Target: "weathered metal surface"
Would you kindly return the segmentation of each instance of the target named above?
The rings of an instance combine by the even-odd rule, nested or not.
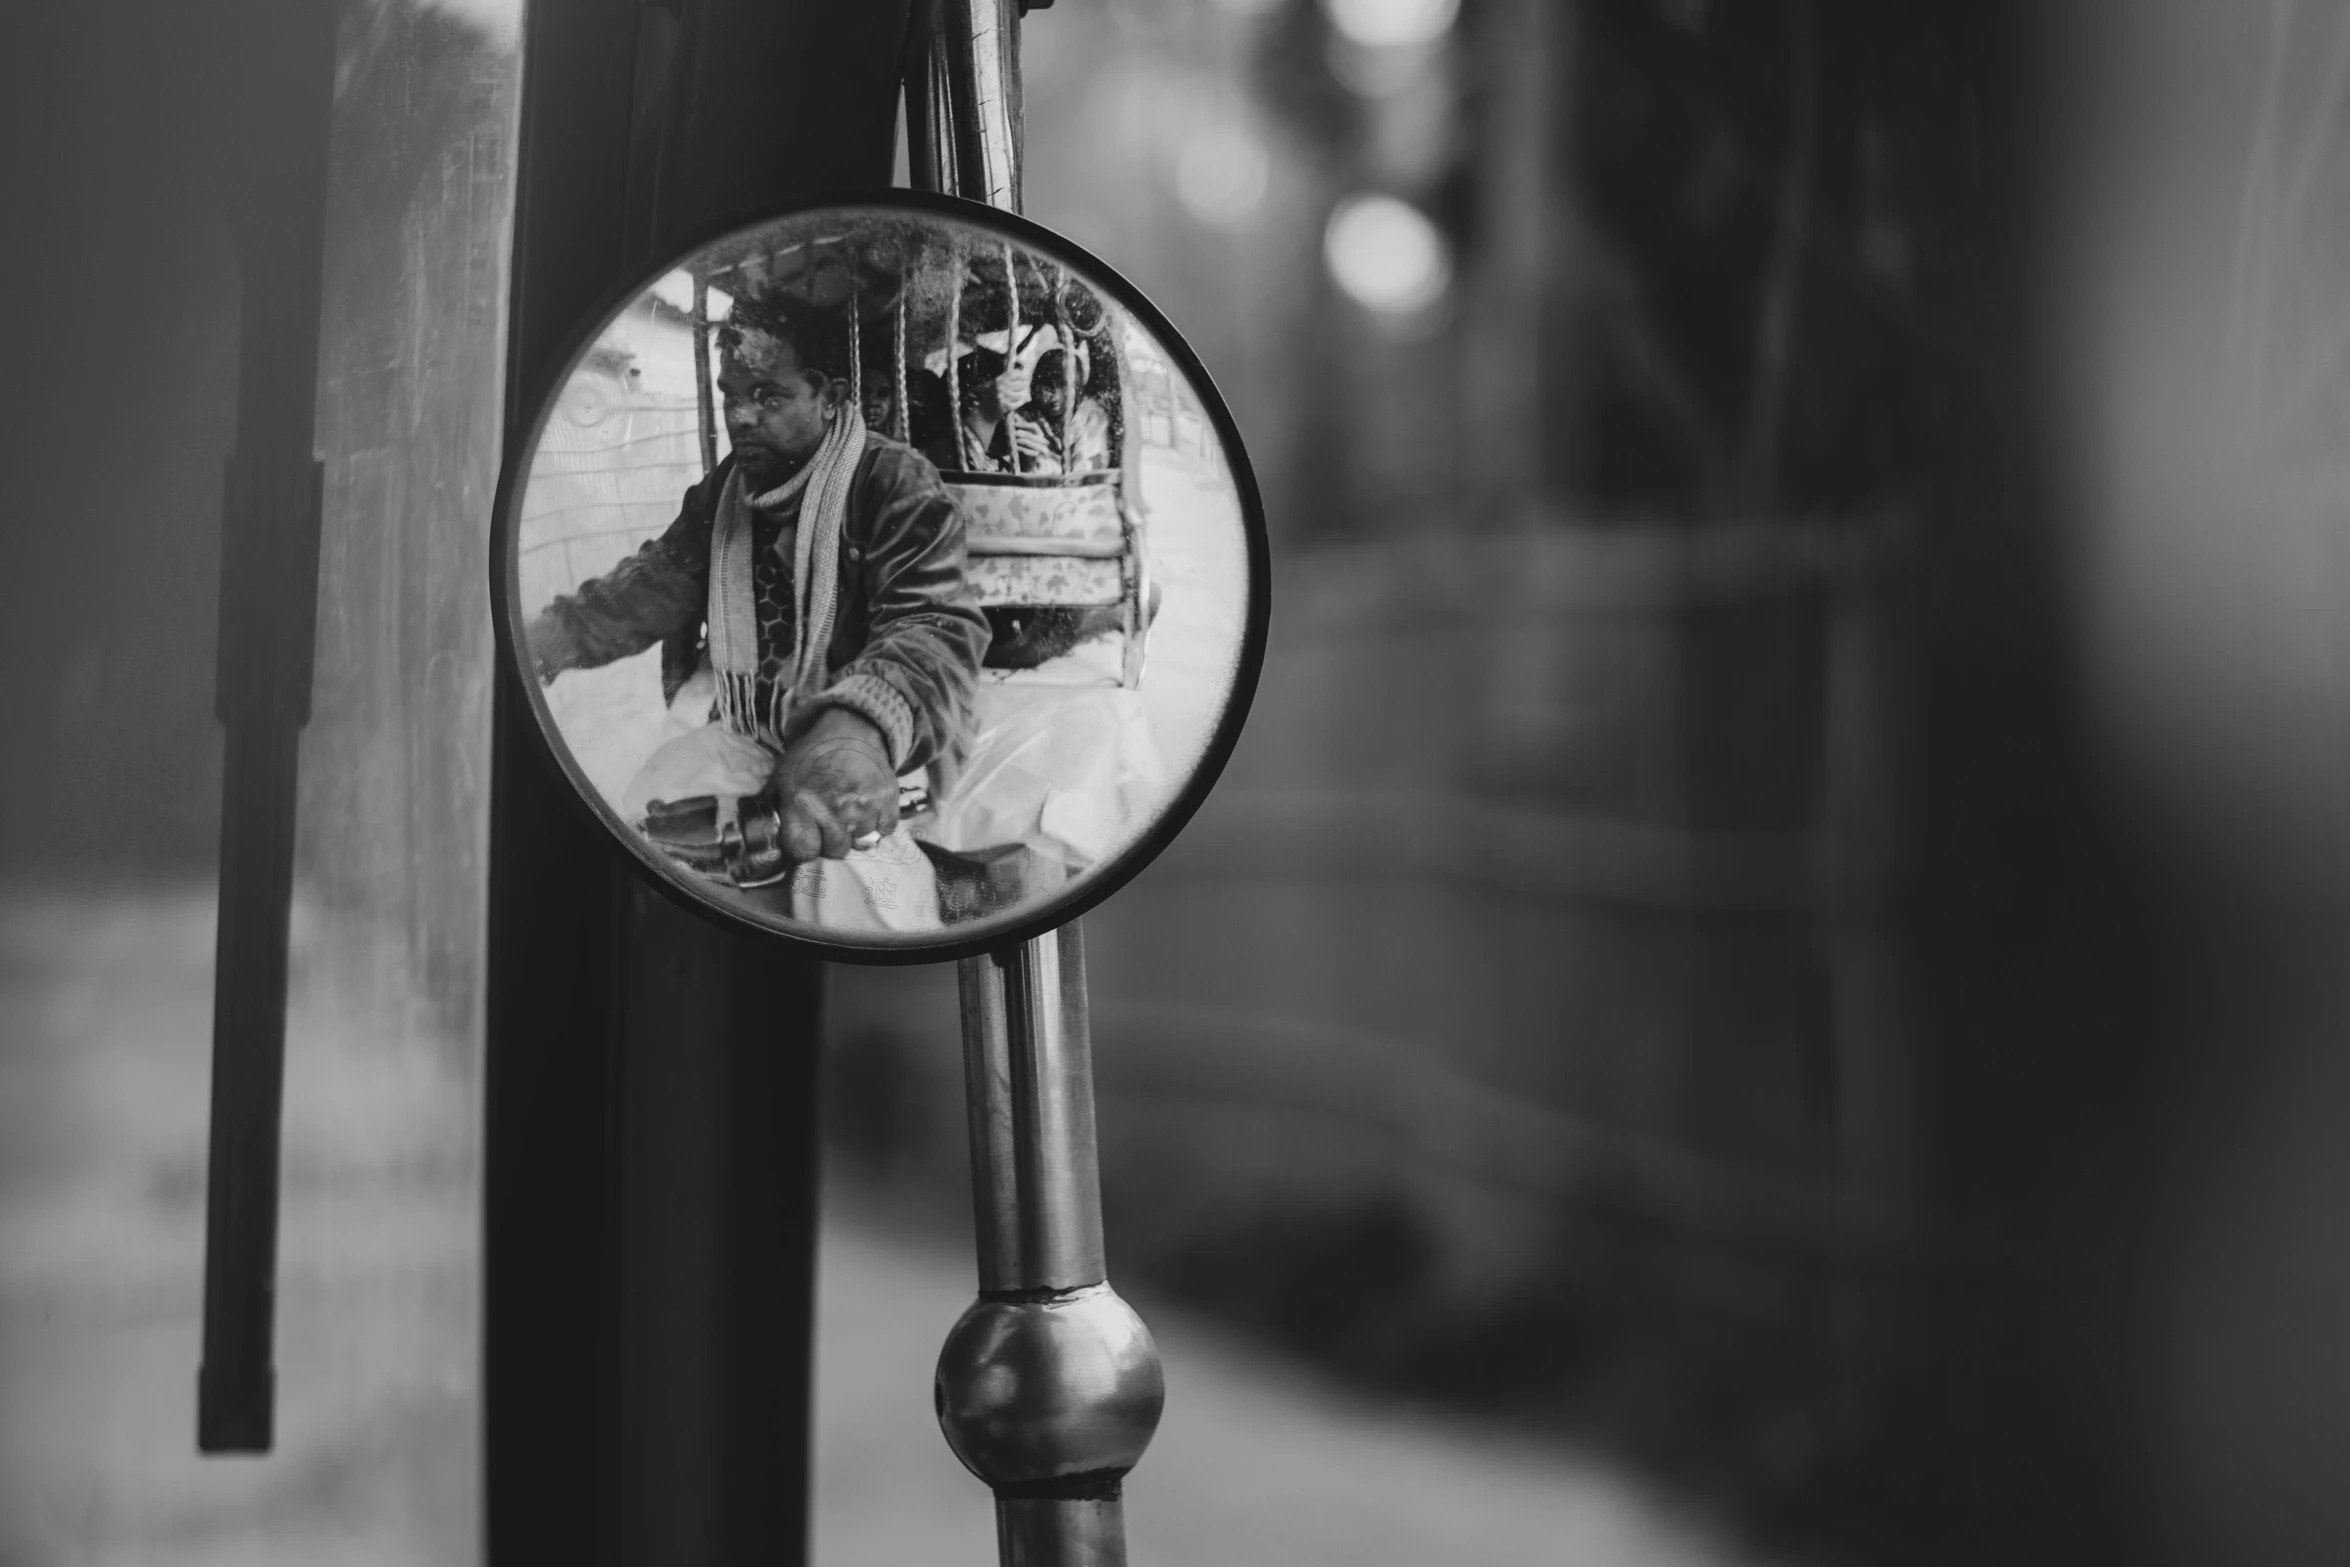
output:
[[[1021,211],[1022,113],[1019,36],[1020,16],[1016,0],[929,0],[935,31],[932,57],[938,80],[930,99],[945,113],[932,123],[944,131],[931,134],[941,153],[951,155],[951,165],[933,170],[939,188],[1010,211]]]
[[[946,1339],[934,1381],[940,1422],[951,1449],[972,1473],[995,1488],[1039,1487],[1089,1476],[1096,1488],[1137,1463],[1156,1429],[1164,1403],[1164,1384],[1155,1343],[1140,1318],[1106,1284],[1043,1300],[978,1300]]]

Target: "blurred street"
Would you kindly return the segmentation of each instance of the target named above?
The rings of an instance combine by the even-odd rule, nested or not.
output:
[[[299,945],[311,1004],[295,1017],[289,1091],[288,1221],[280,1364],[285,1437],[308,1455],[301,1463],[200,1460],[191,1448],[202,1254],[203,1023],[209,1011],[210,900],[194,890],[182,897],[13,897],[0,915],[0,961],[9,979],[0,1016],[0,1139],[10,1170],[0,1214],[0,1561],[15,1567],[196,1563],[434,1564],[471,1549],[462,1512],[423,1532],[398,1527],[419,1494],[470,1489],[474,1215],[469,1172],[447,1154],[470,1143],[472,1089],[462,1068],[320,1008],[349,937],[309,922]],[[1594,1567],[1728,1567],[1734,1557],[1627,1478],[1570,1453],[1348,1392],[1231,1342],[1194,1318],[1145,1302],[1169,1369],[1169,1410],[1127,1499],[1137,1557],[1158,1564],[1590,1564]],[[874,1217],[835,1185],[821,1248],[814,1560],[827,1567],[992,1561],[992,1502],[941,1441],[930,1403],[937,1348],[974,1289],[967,1251]]]
[[[1755,1559],[1718,1546],[1631,1480],[1572,1453],[1419,1410],[1378,1404],[1231,1342],[1203,1324],[1149,1301],[1143,1304],[1168,1369],[1168,1405],[1157,1439],[1125,1488],[1133,1558],[1160,1567],[1450,1564],[1454,1567],[1723,1567]],[[931,1413],[930,1377],[938,1346],[974,1291],[969,1258],[938,1243],[910,1240],[832,1201],[820,1250],[814,1560],[826,1567],[992,1562],[992,1501],[943,1445]]]
[[[467,1559],[474,1549],[478,1462],[478,1093],[471,1054],[384,993],[400,989],[396,965],[354,925],[297,912],[287,1075],[276,1346],[279,1451],[270,1458],[205,1459],[195,1452],[214,914],[212,889],[196,885],[91,894],[8,890],[0,899],[0,1560],[10,1567],[418,1567]]]

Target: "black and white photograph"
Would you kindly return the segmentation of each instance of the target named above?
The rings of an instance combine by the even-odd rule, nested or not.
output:
[[[2350,0],[46,0],[0,14],[0,1567],[2345,1567],[2350,1541]]]

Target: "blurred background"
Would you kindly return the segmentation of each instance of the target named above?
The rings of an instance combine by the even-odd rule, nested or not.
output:
[[[1088,921],[1113,1276],[1163,1334],[1168,1424],[1128,1491],[1139,1559],[2330,1563],[2350,1555],[2350,1262],[2343,914],[2349,905],[2350,9],[2338,1],[1062,0],[1026,25],[1028,210],[1129,274],[1191,338],[1248,435],[1277,551],[1275,633],[1253,719],[1220,791],[1163,859]],[[237,263],[228,219],[239,41],[223,7],[99,0],[12,16],[0,66],[10,372],[1,382],[11,563],[0,620],[0,1563],[465,1560],[478,1536],[480,1063],[490,644],[483,558],[497,446],[520,21],[510,0],[344,0],[337,55],[318,433],[327,486],[315,704],[301,756],[277,1458],[201,1462],[191,1448],[220,751],[212,698],[221,485],[238,365]],[[936,1344],[971,1289],[952,974],[836,969],[831,986],[816,1511],[819,1560],[987,1559],[987,1501],[934,1436],[925,1392]]]

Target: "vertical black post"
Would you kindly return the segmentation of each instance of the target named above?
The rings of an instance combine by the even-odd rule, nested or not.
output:
[[[309,717],[323,477],[313,449],[335,21],[334,8],[292,0],[247,0],[238,8],[239,120],[234,223],[242,292],[237,441],[225,482],[216,708],[225,739],[208,1172],[202,1363],[198,1379],[198,1448],[205,1453],[265,1452],[272,1446],[274,1301],[279,1155],[299,731]]]
[[[523,695],[501,669],[496,721],[490,910],[486,1371],[486,1531],[491,1561],[695,1564],[804,1561],[816,1183],[815,1116],[821,966],[707,924],[648,891],[544,760]],[[556,375],[563,338],[605,293],[698,238],[800,193],[888,184],[907,19],[904,0],[846,6],[814,0],[702,0],[677,8],[632,0],[533,0],[526,46],[510,323],[508,449]]]

